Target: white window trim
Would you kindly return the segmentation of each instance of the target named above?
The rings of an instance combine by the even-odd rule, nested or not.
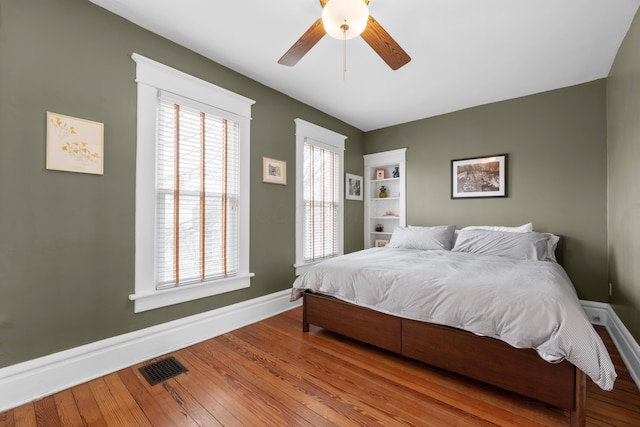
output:
[[[128,296],[134,302],[134,312],[140,312],[248,287],[254,274],[249,272],[249,209],[250,131],[251,107],[254,101],[134,53],[131,58],[136,62],[137,104],[136,194],[135,235],[136,242],[135,255],[135,293]],[[157,98],[160,89],[209,105],[233,115],[241,123],[240,164],[241,172],[239,218],[239,272],[236,276],[203,283],[161,290],[156,290],[155,248],[154,239],[155,235],[156,123]]]
[[[306,138],[312,139],[316,145],[324,146],[339,153],[339,166],[340,170],[338,187],[340,204],[338,214],[339,221],[337,233],[338,255],[344,255],[344,153],[346,136],[337,133],[301,119],[297,118],[294,121],[296,125],[296,246],[296,261],[294,265],[296,275],[300,275],[320,261],[308,262],[304,260],[303,247],[304,207],[304,146]]]

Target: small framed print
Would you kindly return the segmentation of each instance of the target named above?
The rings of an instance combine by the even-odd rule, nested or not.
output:
[[[355,175],[346,173],[345,182],[345,198],[349,200],[363,200],[362,187],[362,176]]]
[[[46,169],[91,174],[103,175],[103,152],[104,124],[101,123],[47,111]]]
[[[494,155],[481,157],[451,160],[451,199],[470,198],[501,197],[507,197],[507,154]]]
[[[375,239],[374,246],[377,247],[384,247],[388,244],[389,240],[383,239],[377,239],[376,241]]]
[[[376,169],[375,172],[375,178],[376,180],[385,179],[385,169]]]
[[[286,161],[278,160],[266,157],[263,157],[263,167],[262,182],[275,184],[286,185]]]

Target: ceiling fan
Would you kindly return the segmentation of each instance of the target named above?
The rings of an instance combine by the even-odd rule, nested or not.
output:
[[[396,70],[409,62],[411,58],[372,16],[368,14],[368,8],[369,0],[319,0],[323,10],[323,15],[314,22],[311,26],[277,62],[282,65],[293,66],[327,33],[336,38],[346,40],[360,35],[391,69]],[[358,16],[350,19],[352,13]]]

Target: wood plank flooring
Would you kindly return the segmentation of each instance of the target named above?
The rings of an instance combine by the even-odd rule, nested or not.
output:
[[[568,424],[568,413],[425,365],[313,327],[308,334],[301,331],[301,310],[299,308],[170,354],[186,367],[189,371],[151,387],[137,369],[144,364],[131,367],[0,414],[0,426],[335,426],[560,426]],[[613,392],[603,392],[589,380],[587,395],[587,426],[640,426],[640,392],[631,378],[605,329],[597,328],[611,354],[619,375]]]

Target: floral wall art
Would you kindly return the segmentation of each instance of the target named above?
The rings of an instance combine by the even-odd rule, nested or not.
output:
[[[103,142],[104,124],[87,120],[50,112],[47,112],[47,142],[46,169],[103,175]]]

